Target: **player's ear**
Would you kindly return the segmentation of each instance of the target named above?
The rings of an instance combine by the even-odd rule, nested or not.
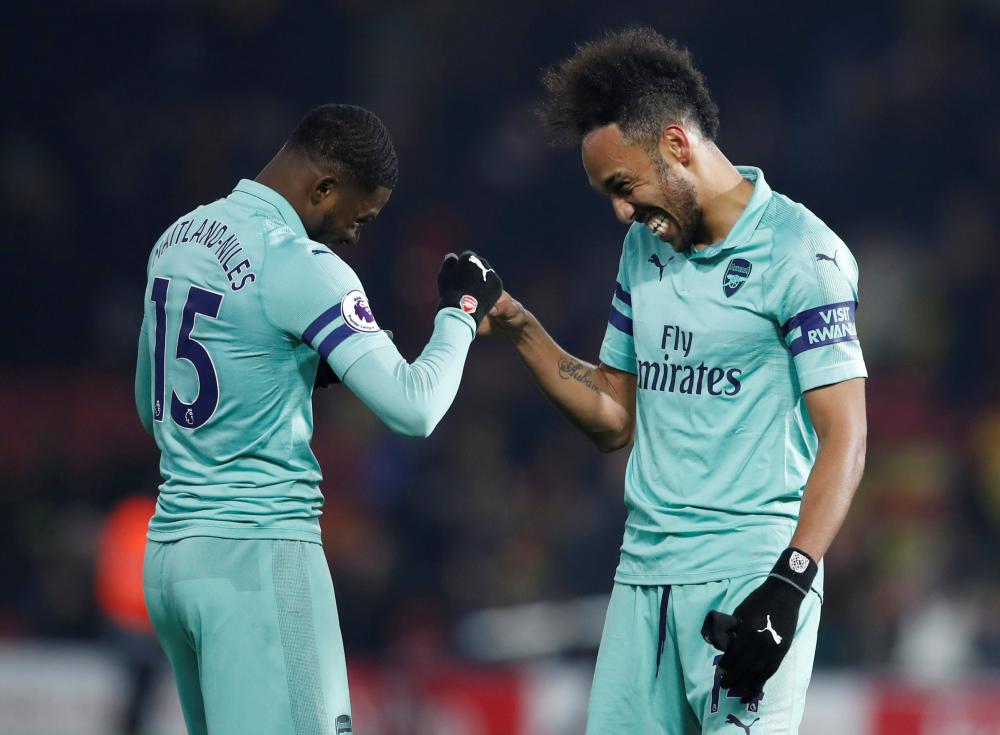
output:
[[[669,125],[662,128],[659,144],[660,153],[668,160],[674,159],[682,165],[686,166],[691,162],[692,146],[694,142],[690,136],[689,132],[679,125]]]
[[[328,173],[317,178],[314,182],[310,197],[312,205],[318,205],[334,194],[340,183],[338,178],[335,174]]]

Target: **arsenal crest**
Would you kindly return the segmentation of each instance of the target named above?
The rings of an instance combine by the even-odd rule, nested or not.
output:
[[[729,263],[725,272],[723,280],[723,289],[726,297],[731,297],[735,292],[741,288],[748,278],[752,269],[752,265],[748,260],[740,258],[734,258]]]

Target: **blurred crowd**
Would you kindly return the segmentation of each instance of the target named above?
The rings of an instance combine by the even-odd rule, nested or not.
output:
[[[1000,666],[1000,389],[994,281],[1000,271],[1000,96],[996,95],[1000,5],[985,0],[841,2],[836,13],[812,4],[654,4],[391,2],[294,3],[277,0],[201,2],[95,2],[54,13],[50,6],[20,5],[0,51],[7,97],[0,130],[0,183],[6,283],[0,299],[14,327],[4,340],[0,400],[0,638],[95,638],[105,629],[94,587],[100,532],[112,508],[127,496],[156,494],[158,453],[135,416],[131,386],[148,251],[165,226],[196,204],[226,195],[240,177],[254,177],[306,109],[331,100],[372,107],[389,126],[401,158],[401,183],[377,223],[343,257],[360,273],[378,320],[411,360],[431,333],[436,274],[442,254],[471,247],[489,257],[509,288],[571,353],[596,361],[624,234],[606,202],[589,189],[575,150],[551,149],[531,111],[540,94],[538,72],[605,27],[647,22],[691,47],[721,110],[720,146],[734,163],[760,165],[774,189],[806,204],[848,242],[861,267],[860,326],[870,373],[868,470],[845,528],[829,553],[818,663],[929,675]],[[507,345],[476,340],[456,404],[429,441],[395,438],[340,385],[317,393],[314,448],[324,470],[324,535],[349,653],[388,658],[429,650],[452,656],[452,626],[469,610],[609,592],[622,532],[625,452],[601,456],[547,403]]]

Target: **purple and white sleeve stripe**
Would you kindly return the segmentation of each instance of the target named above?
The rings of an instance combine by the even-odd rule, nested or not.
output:
[[[312,345],[313,341],[318,334],[341,315],[341,305],[337,304],[327,309],[311,322],[302,334],[302,342]]]
[[[609,324],[617,329],[626,335],[633,336],[633,322],[631,318],[623,313],[612,303],[609,314]],[[614,295],[617,299],[631,308],[632,304],[631,294],[623,289],[620,283],[616,282]]]
[[[616,282],[615,287],[615,296],[621,301],[626,304],[630,307],[632,306],[632,302],[630,293],[624,290],[620,283]]]

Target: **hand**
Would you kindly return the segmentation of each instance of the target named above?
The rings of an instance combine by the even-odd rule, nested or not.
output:
[[[529,319],[528,313],[521,303],[511,297],[505,290],[480,326],[477,333],[484,336],[497,336],[506,338],[513,341],[519,337],[528,323]]]
[[[438,310],[449,307],[459,308],[473,317],[478,327],[502,293],[503,287],[502,281],[496,272],[485,259],[468,250],[457,256],[452,253],[446,255],[438,275],[438,283],[439,297]]]
[[[784,551],[767,579],[736,608],[731,616],[715,611],[708,613],[702,628],[702,635],[708,643],[725,652],[718,665],[722,675],[721,685],[747,705],[762,694],[764,684],[778,669],[789,649],[797,626],[799,608],[816,575],[817,565],[808,555],[792,547]]]

